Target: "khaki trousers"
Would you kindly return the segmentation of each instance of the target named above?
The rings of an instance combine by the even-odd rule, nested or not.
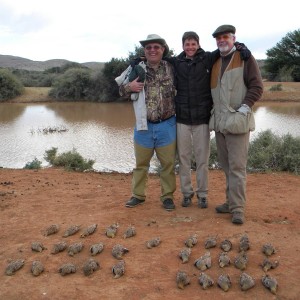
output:
[[[244,210],[246,199],[246,169],[248,153],[250,133],[242,134],[227,134],[225,135],[219,132],[216,132],[216,142],[219,161],[225,173],[226,179],[226,202],[228,203],[230,211],[233,212],[235,211],[244,212]]]
[[[160,176],[161,192],[161,202],[168,198],[173,199],[173,194],[176,189],[176,180],[174,166],[175,162],[176,146],[176,140],[174,142],[166,146],[159,147],[155,148],[146,148],[134,143],[134,147],[136,160],[136,167],[133,171],[133,175],[132,186],[133,196],[139,199],[144,200],[146,196],[145,191],[146,184],[148,176],[148,172],[150,164],[151,159],[155,151],[157,157],[160,162],[161,166]]]
[[[210,151],[210,136],[209,129],[207,124],[195,125],[188,125],[177,123],[177,150],[179,161],[179,172],[181,191],[184,197],[193,197],[195,192],[198,198],[203,197],[207,197],[208,187],[208,163]],[[191,162],[193,152],[196,163],[196,177],[197,187],[195,191],[193,189],[191,179]]]

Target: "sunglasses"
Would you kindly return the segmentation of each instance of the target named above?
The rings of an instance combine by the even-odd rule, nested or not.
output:
[[[144,47],[146,48],[145,49],[148,51],[153,50],[151,49],[155,50],[158,50],[162,48],[162,47],[157,45],[151,46],[152,45],[148,45]]]
[[[224,35],[220,35],[216,37],[216,40],[219,41],[223,39],[224,40],[228,40],[233,36],[230,34],[222,34]]]

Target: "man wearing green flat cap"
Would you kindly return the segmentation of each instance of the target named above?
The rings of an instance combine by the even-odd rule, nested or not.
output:
[[[255,58],[251,55],[247,61],[243,61],[240,56],[236,53],[235,40],[236,27],[226,24],[218,27],[212,34],[216,41],[217,46],[220,51],[220,58],[214,63],[211,78],[211,89],[213,101],[213,106],[212,113],[209,125],[210,130],[214,130],[215,132],[218,156],[221,166],[225,173],[226,179],[226,199],[224,203],[216,207],[216,213],[232,213],[231,221],[235,224],[243,224],[245,220],[244,215],[246,196],[246,170],[248,151],[250,132],[255,129],[254,115],[252,109],[253,105],[261,98],[263,91],[263,85],[260,71]]]

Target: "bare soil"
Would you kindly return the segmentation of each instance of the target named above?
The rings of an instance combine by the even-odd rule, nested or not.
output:
[[[131,174],[75,173],[53,168],[37,170],[0,169],[0,267],[2,271],[0,278],[0,299],[181,299],[299,299],[300,291],[299,281],[300,245],[300,177],[285,173],[249,174],[247,181],[246,221],[244,225],[232,225],[229,214],[216,214],[214,207],[224,201],[225,179],[222,171],[209,171],[209,208],[199,209],[194,198],[192,207],[182,208],[179,188],[175,194],[176,209],[170,212],[164,211],[159,200],[160,192],[159,176],[149,175],[146,203],[135,208],[126,208],[125,203],[131,196]],[[250,241],[250,248],[247,252],[248,262],[245,272],[255,278],[257,284],[249,291],[240,291],[239,278],[242,272],[232,264],[228,267],[220,268],[218,264],[218,256],[221,252],[220,246],[221,240],[228,239],[234,244],[229,254],[232,262],[239,252],[239,240],[243,234],[247,234]],[[207,251],[204,246],[205,240],[211,236],[217,236],[217,246],[209,250],[212,257],[212,267],[205,272],[213,278],[216,283],[210,288],[204,291],[198,282],[200,272],[194,265],[194,261]],[[261,284],[261,277],[265,274],[260,265],[265,257],[262,251],[262,246],[267,243],[271,243],[277,251],[269,259],[279,261],[279,267],[266,272],[278,281],[278,295],[274,295]],[[126,265],[125,275],[117,280],[113,278],[111,268],[118,261],[111,255],[112,247],[119,243],[130,250],[124,257]],[[100,264],[100,268],[88,277],[83,274],[82,266],[91,256],[89,250],[91,244],[103,242],[105,246],[103,252],[94,257]],[[83,251],[71,257],[66,250],[57,254],[51,254],[52,245],[63,240],[70,244],[81,241],[84,245]],[[193,234],[198,234],[198,242],[192,249],[192,253],[188,263],[183,264],[179,258],[179,251],[185,247],[184,241]],[[25,265],[11,277],[4,274],[9,261],[24,258]],[[184,270],[189,276],[192,283],[182,290],[177,288],[175,278],[178,270]],[[227,292],[222,291],[216,284],[218,277],[222,272],[231,275],[232,288]],[[61,276],[58,272],[60,265],[73,262],[77,267],[77,273]],[[30,271],[33,260],[39,260],[44,264],[45,270],[40,276],[34,277]],[[105,231],[108,226],[117,222],[119,226],[116,238],[106,238]],[[80,239],[80,234],[88,225],[98,224],[95,234]],[[55,234],[45,237],[42,232],[51,224],[58,224],[61,229]],[[81,225],[80,231],[66,238],[61,237],[70,225]],[[149,249],[144,244],[149,240],[159,236],[162,243],[157,247]],[[135,226],[137,235],[124,240],[123,235],[129,225]],[[42,242],[46,249],[41,252],[33,252],[30,244],[35,241]],[[195,182],[195,173],[191,174]]]

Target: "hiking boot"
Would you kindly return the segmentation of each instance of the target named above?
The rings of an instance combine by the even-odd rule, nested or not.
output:
[[[145,201],[146,200],[142,200],[135,197],[131,197],[131,199],[124,205],[127,207],[132,208],[136,206],[144,203]]]
[[[163,201],[163,205],[164,209],[166,209],[168,211],[174,210],[175,208],[175,206],[173,200],[170,198],[168,198]]]
[[[198,200],[198,207],[201,208],[207,208],[208,206],[208,202],[206,197],[200,197]]]
[[[216,206],[215,209],[217,213],[230,213],[229,207],[228,203],[223,203],[223,204]]]
[[[192,201],[190,197],[184,197],[184,199],[182,201],[182,207],[189,207],[192,203]]]
[[[235,224],[243,224],[244,222],[244,213],[242,212],[236,211],[235,213],[235,210],[232,214],[232,223]]]

